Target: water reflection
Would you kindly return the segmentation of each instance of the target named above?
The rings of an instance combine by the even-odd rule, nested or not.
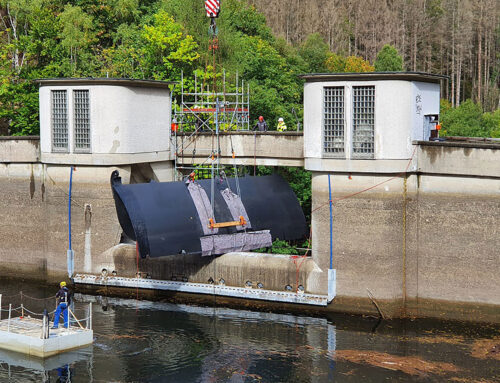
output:
[[[0,377],[6,380],[13,381],[30,381],[45,382],[70,382],[74,372],[73,365],[78,362],[89,365],[90,367],[93,351],[93,347],[88,347],[77,350],[75,350],[43,359],[5,350],[0,350]]]
[[[377,320],[345,316],[323,318],[229,309],[220,307],[204,307],[83,295],[76,294],[76,308],[77,316],[83,316],[89,303],[93,304],[94,343],[92,347],[78,350],[42,361],[6,352],[0,353],[0,381],[21,382],[203,382],[320,382],[343,381],[354,382],[405,381],[444,381],[452,379],[463,382],[500,380],[499,363],[494,354],[499,334],[498,326],[480,326],[420,321],[383,321],[377,324]],[[0,292],[16,291],[15,285],[0,283]],[[33,285],[33,291],[38,291],[38,287]]]
[[[168,381],[229,382],[258,381],[266,377],[272,381],[292,381],[302,375],[303,381],[317,381],[309,378],[309,370],[327,370],[334,367],[334,362],[318,355],[311,358],[303,356],[305,350],[311,349],[324,350],[327,354],[335,351],[336,328],[324,318],[302,317],[291,315],[236,310],[218,307],[213,308],[165,303],[77,295],[76,300],[87,303],[92,301],[95,307],[104,307],[103,313],[106,318],[97,330],[95,347],[105,351],[118,348],[117,359],[126,359],[125,367],[127,378],[133,381],[144,379],[154,381],[162,377]],[[122,316],[123,311],[133,315]]]

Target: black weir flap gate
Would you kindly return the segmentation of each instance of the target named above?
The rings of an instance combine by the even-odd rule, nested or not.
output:
[[[156,182],[123,185],[118,171],[113,171],[111,178],[111,185],[119,222],[125,234],[137,243],[141,257],[156,257],[179,254],[217,255],[233,251],[244,251],[271,246],[273,239],[291,240],[306,239],[307,227],[304,215],[296,196],[286,181],[278,174],[258,177],[246,176],[238,179],[239,186],[234,178],[222,178],[194,181],[189,179],[185,182]],[[238,188],[240,195],[234,193]]]

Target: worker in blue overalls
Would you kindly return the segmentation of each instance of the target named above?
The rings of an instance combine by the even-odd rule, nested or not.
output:
[[[68,308],[71,302],[71,297],[70,290],[66,286],[66,282],[60,282],[60,288],[56,295],[57,304],[57,308],[55,312],[54,319],[53,329],[57,329],[59,323],[60,315],[62,312],[64,319],[64,327],[68,329]]]

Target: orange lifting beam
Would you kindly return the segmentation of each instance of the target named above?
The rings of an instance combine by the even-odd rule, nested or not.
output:
[[[233,221],[216,223],[213,218],[209,218],[209,225],[208,225],[210,229],[226,227],[239,226],[245,226],[247,222],[243,216],[240,216],[240,220],[238,221]]]

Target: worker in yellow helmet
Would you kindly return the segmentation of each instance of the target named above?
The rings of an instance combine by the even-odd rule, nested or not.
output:
[[[54,316],[54,320],[53,329],[57,329],[58,327],[60,316],[62,312],[64,321],[64,328],[68,328],[69,324],[68,317],[68,308],[71,302],[71,294],[70,290],[66,286],[66,281],[62,281],[60,284],[60,288],[56,295],[57,304],[57,308]]]
[[[277,130],[280,132],[286,131],[287,129],[287,127],[285,123],[284,124],[284,119],[280,117],[278,120]]]

